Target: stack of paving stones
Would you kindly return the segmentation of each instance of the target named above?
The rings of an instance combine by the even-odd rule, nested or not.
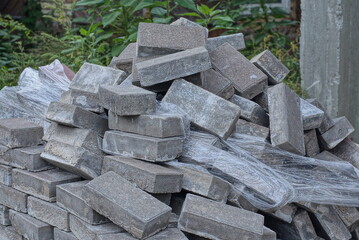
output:
[[[327,161],[341,162],[346,161],[359,169],[359,147],[348,138],[354,129],[345,117],[331,118],[316,99],[302,99],[282,83],[289,71],[270,51],[265,51],[249,60],[238,51],[245,48],[243,34],[236,34],[220,37],[208,38],[208,30],[182,17],[170,25],[147,23],[140,23],[137,42],[131,44],[106,67],[85,63],[74,77],[69,90],[63,94],[60,101],[51,103],[46,116],[52,123],[44,136],[41,128],[23,119],[0,119],[0,181],[0,239],[7,240],[130,240],[137,239],[160,240],[196,240],[200,239],[227,240],[250,239],[258,240],[359,239],[359,213],[356,207],[331,206],[305,202],[291,203],[279,209],[259,210],[247,200],[227,181],[210,173],[204,168],[191,164],[181,156],[185,149],[186,138],[197,139],[221,151],[221,140],[229,140],[237,134],[250,135],[291,153]],[[160,104],[181,108],[182,114],[160,111]],[[183,113],[191,123],[191,131],[186,129]]]

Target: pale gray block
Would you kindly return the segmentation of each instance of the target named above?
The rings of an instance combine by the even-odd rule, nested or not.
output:
[[[322,134],[326,132],[329,129],[335,124],[332,118],[325,112],[323,107],[317,99],[309,99],[305,100],[307,101],[311,104],[318,108],[324,112],[324,114],[321,125],[320,126],[318,129],[318,131]]]
[[[242,118],[248,121],[262,126],[267,127],[269,126],[269,118],[267,114],[261,106],[256,103],[252,101],[237,95],[234,95],[228,100],[240,107],[240,118]]]
[[[88,129],[95,131],[99,134],[103,136],[105,131],[108,130],[108,120],[104,118],[97,114],[91,112],[84,109],[71,104],[67,104],[59,102],[51,102],[49,106],[46,114],[46,118],[52,121],[66,126],[73,127]]]
[[[69,99],[68,103],[67,101],[66,103],[75,105],[90,111],[93,112],[99,113],[103,113],[104,111],[103,107],[99,105],[99,102],[98,93],[87,92],[83,90],[75,89],[70,89]]]
[[[54,168],[54,166],[52,166],[47,162],[43,159],[40,156],[44,149],[44,145],[39,146],[14,149],[10,151],[10,158],[9,165],[16,168],[25,169],[34,172],[46,170]]]
[[[208,52],[204,47],[199,47],[180,52],[167,55],[163,56],[157,58],[136,63],[136,66],[138,73],[141,85],[145,87],[165,82],[179,78],[184,77],[207,70],[211,68],[211,64]]]
[[[297,231],[299,235],[301,240],[312,239],[318,240],[316,239],[318,238],[316,234],[315,229],[309,216],[307,211],[302,210],[298,210],[293,219],[293,224]]]
[[[304,140],[306,152],[306,156],[311,157],[313,157],[320,153],[320,150],[317,136],[315,128],[311,130],[307,131],[304,132]]]
[[[70,85],[70,89],[83,91],[96,94],[98,93],[99,87],[101,85],[117,85],[121,83],[126,77],[126,73],[120,70],[89,63],[84,63],[76,74]]]
[[[8,119],[0,119],[0,144],[10,148],[34,146],[41,144],[44,132],[42,127],[26,120],[21,118],[12,118]]]
[[[11,224],[9,217],[9,208],[3,205],[0,205],[0,224],[4,226],[12,225]]]
[[[273,231],[270,229],[266,227],[263,228],[263,233],[262,240],[277,240],[277,235],[275,231]]]
[[[178,223],[178,229],[200,236],[212,239],[216,239],[237,240],[239,235],[244,239],[262,239],[264,222],[264,217],[258,214],[210,200],[205,198],[190,194],[187,194]]]
[[[233,83],[228,79],[218,72],[213,69],[211,69],[201,72],[202,80],[202,82],[201,87],[208,91],[221,97],[225,99],[228,99],[232,97],[235,91],[234,88]]]
[[[114,155],[118,155],[140,159],[152,162],[160,162],[172,160],[180,156],[183,150],[183,137],[158,138],[123,132],[119,131],[106,131],[103,142],[103,151],[108,154]]]
[[[11,149],[1,144],[0,145],[0,164],[7,165],[9,165],[10,159],[10,155]]]
[[[30,196],[29,195],[27,204],[28,208],[28,213],[29,215],[50,225],[58,228],[64,231],[70,231],[69,224],[69,213],[65,210],[60,207],[55,203],[50,203],[34,197]]]
[[[336,162],[346,161],[342,159],[331,153],[327,151],[324,151],[314,156],[314,158],[327,161]]]
[[[151,193],[171,193],[180,192],[182,188],[182,181],[183,175],[178,171],[169,169],[162,166],[151,163],[138,160],[131,158],[119,156],[106,156],[103,163],[102,174],[107,173],[105,172],[113,171],[132,183],[136,184],[136,186],[145,191]]]
[[[153,114],[156,110],[156,94],[147,90],[134,86],[101,86],[99,92],[100,104],[105,108],[113,112],[118,115],[123,116],[129,116],[145,114]]]
[[[178,224],[179,216],[177,214],[173,213],[172,212],[169,220],[168,228],[177,228]]]
[[[73,174],[62,170],[56,169],[39,172],[30,172],[23,170],[13,169],[13,188],[26,193],[47,201],[52,202],[56,201],[56,185],[77,181],[81,179],[79,176]]]
[[[162,101],[175,104],[187,113],[189,118],[193,124],[200,127],[213,134],[225,139],[231,134],[240,115],[240,108],[236,105],[207,91],[184,80],[175,80]]]
[[[145,239],[148,240],[188,240],[188,239],[181,231],[176,228],[168,228],[150,237]],[[126,233],[118,233],[116,234],[108,234],[99,236],[98,240],[136,240],[137,238],[132,237],[130,234]]]
[[[19,212],[27,213],[27,194],[26,194],[15,189],[11,187],[6,186],[2,184],[0,184],[0,204],[15,210]]]
[[[318,136],[318,138],[321,144],[326,150],[331,149],[335,147],[352,133],[354,132],[354,128],[353,127],[346,117],[342,117],[334,119],[335,124],[329,129],[325,132]]]
[[[333,206],[335,210],[336,211],[343,222],[348,229],[348,230],[352,232],[353,231],[359,227],[359,212],[356,207],[337,206]]]
[[[61,230],[57,228],[54,228],[54,240],[78,240],[75,235],[71,232],[66,232]]]
[[[231,188],[229,183],[207,172],[194,168],[192,165],[183,163],[175,162],[169,162],[164,165],[169,168],[182,173],[183,175],[183,179],[182,188],[193,193],[221,202],[226,202]]]
[[[339,158],[350,163],[355,167],[359,169],[359,146],[348,138],[346,138],[339,144],[334,148],[330,150],[330,152]]]
[[[137,56],[143,56],[160,55],[169,54],[180,51],[190,49],[206,45],[207,33],[204,28],[192,27],[187,26],[183,25],[172,25],[149,23],[145,23],[143,22],[139,24],[137,38]]]
[[[106,218],[95,211],[86,203],[82,197],[82,191],[85,185],[89,181],[80,181],[76,182],[58,185],[56,187],[56,201],[58,205],[72,214],[84,221],[92,225],[96,225],[108,222]]]
[[[119,116],[109,110],[109,128],[114,130],[118,130],[126,132],[149,136],[162,138],[178,136],[184,136],[184,125],[183,120],[181,115],[167,114],[151,114],[129,117]]]
[[[12,182],[12,167],[7,166],[3,165],[0,164],[0,184],[6,185],[7,186],[11,186]]]
[[[52,240],[54,239],[53,234],[53,227],[48,224],[45,223],[32,217],[27,214],[17,212],[13,210],[10,210],[10,218],[12,225],[16,231],[17,232],[22,235],[25,239],[34,240]]]
[[[288,223],[291,223],[295,214],[297,210],[297,207],[293,204],[288,204],[273,212],[265,211],[264,212],[272,217],[273,217]]]
[[[162,56],[160,55],[150,55],[152,56],[140,57],[136,57],[133,59],[132,68],[132,81],[133,85],[140,86],[141,86],[140,82],[140,78],[136,64],[147,60],[151,60],[155,58]],[[156,84],[155,86],[157,86]]]
[[[113,57],[108,67],[116,68],[121,70],[129,74],[132,72],[132,62],[133,60],[136,56],[136,43],[131,43],[127,45],[127,46],[121,53],[118,57]]]
[[[115,233],[119,233],[124,231],[123,229],[119,227],[112,223],[106,223],[98,225],[92,225],[85,222],[75,216],[70,214],[70,228],[73,234],[80,240],[98,240],[101,235],[111,234]]]
[[[151,195],[160,201],[164,203],[169,206],[171,201],[171,195],[173,194],[169,193],[154,193],[156,194],[151,193]]]
[[[277,84],[283,81],[287,75],[288,75],[289,71],[286,66],[277,59],[269,50],[265,50],[251,59],[251,62],[257,67],[264,73],[268,76],[268,82],[271,84]]]
[[[82,195],[85,200],[92,208],[108,218],[116,224],[120,226],[137,238],[143,239],[153,235],[159,231],[165,228],[168,224],[171,211],[171,208],[150,195],[136,187],[136,186],[113,172],[109,172],[100,176],[86,184],[84,189]]]
[[[68,90],[64,92],[61,94],[60,102],[65,103],[71,104],[71,90]]]
[[[208,29],[204,27],[199,24],[189,20],[183,17],[180,17],[180,18],[170,24],[171,25],[179,25],[192,27],[196,27],[203,28],[206,32],[207,35],[205,36],[209,36],[208,35],[209,30]]]
[[[313,129],[318,128],[320,127],[323,121],[324,115],[324,111],[323,111],[307,101],[301,98],[300,100],[301,102],[301,111],[303,122],[303,126],[304,130],[309,130]]]
[[[269,128],[241,119],[239,119],[236,124],[236,127],[234,133],[241,134],[249,135],[251,136],[258,137],[266,139],[269,137]]]
[[[7,227],[3,227],[5,236],[5,239],[3,240],[24,240],[23,236],[16,232],[16,231],[13,226],[9,226]]]
[[[133,78],[133,74],[131,74],[119,85],[121,86],[132,85]]]
[[[212,64],[215,69],[220,72],[226,77],[233,83],[236,90],[241,96],[246,98],[251,99],[257,95],[264,91],[267,86],[267,76],[250,62],[247,58],[240,53],[232,46],[228,43],[224,43],[224,44],[214,50],[215,51],[210,52],[210,56]]]
[[[221,36],[208,38],[207,41],[206,47],[208,51],[212,51],[219,47],[225,43],[229,43],[231,46],[237,50],[242,50],[246,48],[244,37],[243,33],[238,33],[236,34],[232,34]]]
[[[268,88],[269,104],[270,130],[271,140],[272,145],[293,153],[301,155],[305,155],[304,135],[303,130],[303,124],[300,109],[300,98],[288,87],[283,83],[271,87],[269,90]]]

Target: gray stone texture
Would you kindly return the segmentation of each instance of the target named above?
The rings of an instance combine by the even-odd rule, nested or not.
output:
[[[78,240],[75,235],[71,232],[66,232],[61,230],[57,228],[54,228],[54,240]]]
[[[0,205],[0,224],[4,226],[12,225],[11,224],[9,217],[9,208],[3,205]]]
[[[212,51],[216,49],[225,43],[228,43],[237,50],[242,50],[246,48],[244,39],[244,35],[241,33],[235,33],[237,34],[232,34],[221,36],[208,38],[207,40],[206,47],[208,51]]]
[[[304,210],[298,210],[293,219],[293,225],[296,229],[299,235],[301,240],[312,239],[316,239],[317,235],[316,234],[315,229],[310,218],[308,214],[309,213]]]
[[[269,118],[267,114],[261,106],[256,103],[252,101],[237,95],[234,95],[228,100],[240,107],[240,118],[244,119],[248,121],[262,126],[267,127],[269,126]]]
[[[190,139],[194,139],[202,141],[207,143],[207,144],[215,146],[220,140],[219,139],[219,138],[213,135],[206,132],[200,131],[196,131],[190,130],[189,134],[190,138]]]
[[[50,225],[58,228],[64,231],[70,231],[69,224],[69,214],[67,211],[60,207],[55,203],[50,203],[34,197],[30,196],[29,195],[27,204],[28,208],[28,214],[33,217],[46,223]]]
[[[183,175],[178,171],[169,169],[162,166],[147,162],[126,157],[118,156],[106,156],[103,163],[102,174],[107,173],[105,172],[113,171],[132,183],[136,184],[136,186],[145,191],[151,193],[171,193],[180,192],[182,188],[182,181]]]
[[[320,127],[323,121],[324,115],[324,111],[323,111],[307,101],[301,98],[300,100],[301,102],[301,111],[303,122],[303,126],[304,130],[308,130],[315,129]]]
[[[23,170],[13,169],[13,188],[26,193],[47,201],[52,202],[56,201],[56,185],[77,181],[81,179],[79,176],[73,174],[62,170],[56,169],[39,172],[30,172]]]
[[[10,210],[10,217],[12,225],[16,231],[17,232],[22,235],[25,239],[34,240],[52,240],[54,239],[53,234],[53,227],[43,222],[32,217],[27,214],[17,212],[13,210]]]
[[[352,232],[353,231],[357,228],[359,227],[359,212],[356,207],[337,206],[334,206],[335,211],[336,211],[343,222],[348,229],[348,230]]]
[[[123,116],[129,116],[145,114],[153,114],[156,110],[156,94],[147,90],[134,86],[101,86],[99,92],[100,104],[105,108],[113,112],[118,115]]]
[[[164,203],[169,206],[171,201],[171,195],[173,194],[169,193],[151,193],[151,195],[160,201]]]
[[[46,114],[46,118],[52,121],[66,126],[73,127],[88,129],[95,131],[99,134],[103,136],[105,131],[108,130],[108,120],[104,118],[99,115],[86,110],[75,105],[58,102],[51,102],[49,106]]]
[[[291,223],[295,214],[297,210],[297,207],[293,204],[288,204],[273,212],[266,212],[265,210],[265,213],[273,217],[288,223]]]
[[[337,162],[346,161],[342,159],[331,153],[327,151],[322,151],[322,152],[314,156],[314,158],[322,160],[334,162]]]
[[[6,185],[7,186],[11,186],[12,182],[12,167],[7,166],[3,165],[0,164],[0,184]]]
[[[208,91],[221,97],[225,99],[228,99],[232,97],[235,91],[234,88],[233,84],[229,79],[225,77],[220,73],[214,70],[214,69],[210,69],[202,72],[201,71],[202,81],[201,87]]]
[[[75,105],[90,111],[98,113],[103,113],[104,111],[103,107],[100,106],[99,103],[98,93],[87,92],[87,91],[76,89],[70,89],[69,98],[70,99],[64,103],[66,103]]]
[[[240,235],[242,239],[262,239],[264,218],[263,216],[249,211],[227,205],[194,195],[190,194],[187,194],[178,223],[178,229],[203,237],[211,239],[216,239],[237,240]]]
[[[339,144],[334,148],[329,151],[330,152],[339,158],[350,163],[355,167],[359,169],[359,146],[348,138],[346,138]]]
[[[352,133],[354,132],[354,129],[346,117],[342,117],[332,120],[335,122],[334,126],[329,129],[325,132],[318,136],[320,142],[322,147],[327,150],[329,149],[333,149],[335,147]]]
[[[168,224],[171,211],[171,208],[150,195],[136,187],[136,186],[113,172],[109,172],[100,176],[86,184],[82,195],[85,200],[92,208],[108,218],[115,223],[137,238],[143,239],[153,235],[166,227]]]
[[[82,197],[82,192],[84,187],[89,181],[80,181],[76,182],[58,185],[56,187],[56,203],[62,208],[66,210],[77,217],[86,222],[93,225],[96,225],[108,222],[106,218],[95,211],[86,203]]]
[[[332,118],[325,112],[323,107],[317,99],[309,99],[305,100],[308,101],[310,103],[323,111],[324,111],[324,116],[322,122],[322,123],[318,129],[318,130],[321,134],[325,132],[329,129],[335,124]]]
[[[315,1],[307,0],[303,0],[301,4],[302,10],[300,48],[300,57],[301,81],[302,87],[310,96],[317,97],[331,116],[346,116],[353,126],[358,128],[359,97],[358,93],[359,63],[359,48],[357,48],[359,33],[359,14],[357,10],[359,7],[359,1],[355,0],[319,0]],[[355,132],[353,136],[355,141],[359,141],[359,132]]]
[[[240,53],[232,46],[228,43],[224,43],[224,44],[214,50],[215,51],[210,52],[210,57],[214,68],[221,73],[226,77],[233,83],[237,93],[243,97],[250,99],[263,92],[267,85],[267,76],[250,62],[249,60]]]
[[[170,24],[171,25],[179,25],[193,27],[203,28],[206,32],[207,35],[205,36],[209,36],[208,35],[209,30],[208,29],[204,27],[199,24],[189,20],[183,17],[180,17],[180,18]]]
[[[263,233],[262,240],[277,240],[277,235],[275,231],[273,231],[270,229],[266,227],[263,228]]]
[[[184,77],[207,70],[211,68],[211,64],[209,54],[207,50],[203,47],[195,48],[175,53],[136,63],[136,66],[138,73],[141,85],[145,87],[165,82],[179,78]]]
[[[270,130],[271,140],[272,145],[293,153],[301,155],[305,155],[304,135],[303,130],[303,124],[300,109],[300,98],[288,87],[283,83],[271,87],[269,90],[268,88],[269,104]]]
[[[41,144],[44,132],[42,127],[26,120],[21,118],[13,118],[9,119],[0,119],[0,144],[10,148],[26,147],[31,146],[35,146]]]
[[[109,154],[114,155],[118,155],[130,157],[144,160],[152,162],[160,162],[172,160],[180,156],[183,150],[183,137],[178,137],[158,138],[129,133],[118,131],[106,131],[103,142],[103,151]]]
[[[11,226],[6,227],[2,226],[0,228],[1,228],[0,235],[2,240],[24,240],[23,236],[16,232],[15,228]]]
[[[127,46],[121,53],[118,57],[113,57],[108,67],[116,68],[121,70],[129,74],[132,72],[132,62],[133,60],[136,56],[136,43],[131,43],[127,45]]]
[[[288,75],[289,71],[286,66],[278,59],[268,50],[266,50],[251,59],[251,62],[257,67],[264,73],[268,76],[268,83],[271,84],[277,84],[283,81],[287,75]]]
[[[258,137],[266,139],[269,137],[269,128],[241,119],[239,119],[236,124],[236,127],[234,133],[241,134],[252,135],[250,136]]]
[[[192,123],[199,127],[204,129],[209,132],[225,139],[231,134],[240,115],[240,108],[236,105],[207,91],[184,80],[175,80],[162,101],[174,104],[183,109],[187,114]]]
[[[179,230],[175,228],[168,228],[150,237],[145,239],[148,240],[188,240],[188,238]],[[108,234],[99,236],[98,240],[136,240],[137,238],[132,237],[130,234],[126,233],[118,233],[116,234]]]
[[[162,138],[178,136],[184,136],[184,125],[183,120],[181,115],[169,114],[151,114],[129,117],[119,116],[109,110],[109,128],[114,130],[118,130],[142,135]]]
[[[136,57],[133,59],[132,68],[132,84],[137,86],[141,86],[140,81],[140,77],[137,69],[136,64],[144,61],[153,59],[162,56],[160,55],[150,55],[152,56],[140,57]],[[157,90],[157,86],[160,84],[157,84],[152,87],[155,87]]]
[[[183,25],[172,25],[149,23],[143,23],[143,22],[139,24],[137,38],[137,56],[142,56],[160,55],[169,54],[184,50],[191,49],[202,46],[205,46],[207,37],[207,33],[204,28],[195,27]]]
[[[268,101],[268,88],[265,88],[264,91],[253,98],[252,97],[252,101],[256,102],[258,104],[267,112],[269,112]]]
[[[15,189],[11,187],[6,186],[2,184],[0,184],[0,204],[15,210],[19,212],[27,213],[27,194],[26,194]]]
[[[304,132],[304,137],[305,149],[306,153],[305,155],[309,157],[313,157],[320,153],[320,150],[317,136],[315,128],[311,130],[307,131]]]

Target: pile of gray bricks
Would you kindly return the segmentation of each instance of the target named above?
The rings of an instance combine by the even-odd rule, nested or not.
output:
[[[257,208],[226,180],[209,172],[204,168],[181,160],[189,139],[200,139],[213,146],[212,152],[226,151],[219,144],[235,134],[250,135],[291,153],[328,161],[341,162],[346,161],[359,169],[359,147],[348,138],[354,129],[345,117],[332,119],[315,99],[302,99],[282,82],[290,71],[268,50],[249,60],[238,51],[245,49],[243,34],[208,38],[208,29],[181,17],[170,25],[147,23],[139,24],[137,43],[132,43],[106,67],[85,62],[72,81],[69,91],[65,92],[59,101],[50,103],[46,116],[52,123],[45,135],[42,128],[24,119],[0,119],[0,240],[128,240],[137,239],[160,240],[196,240],[200,239],[229,240],[247,239],[258,240],[359,239],[359,213],[356,207],[332,206],[306,202],[290,203],[279,209],[266,210]],[[271,190],[257,186],[252,190],[264,196]],[[166,112],[160,109],[161,103],[180,110]],[[188,119],[191,124],[191,131],[187,125]]]

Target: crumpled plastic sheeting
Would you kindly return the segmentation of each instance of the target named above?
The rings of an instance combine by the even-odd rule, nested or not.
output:
[[[59,101],[62,93],[69,89],[70,81],[66,75],[63,65],[57,59],[53,63],[39,68],[39,71],[29,68],[24,69],[19,78],[18,86],[12,87],[4,87],[0,92],[0,105],[1,109],[0,114],[0,118],[25,118],[44,127],[45,131],[49,127],[50,123],[45,117],[46,112],[49,105],[52,101]]]

